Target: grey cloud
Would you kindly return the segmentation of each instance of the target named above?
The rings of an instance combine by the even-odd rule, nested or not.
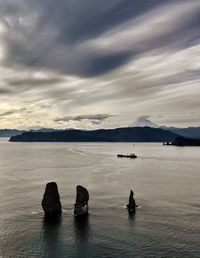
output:
[[[131,51],[127,51],[127,52],[116,53],[101,55],[96,55],[96,57],[91,60],[89,61],[91,62],[86,63],[86,66],[84,66],[81,72],[83,76],[96,76],[101,75],[107,72],[111,71],[116,68],[124,64],[129,60],[132,55],[132,53]]]
[[[51,121],[51,126],[55,126],[60,123],[77,121],[81,124],[99,125],[103,121],[106,126],[114,120],[122,125],[126,120],[135,118],[143,114],[153,114],[168,110],[173,113],[174,107],[178,106],[180,111],[186,109],[197,112],[199,111],[199,95],[198,87],[194,88],[193,80],[199,80],[199,32],[200,22],[199,17],[200,5],[199,1],[193,0],[113,0],[109,1],[105,0],[42,0],[0,0],[0,69],[5,68],[1,72],[1,85],[0,94],[8,107],[8,116],[12,114],[9,108],[16,103],[16,107],[27,106],[34,102],[34,106],[29,107],[34,111],[35,119],[41,119],[41,123]],[[96,116],[64,116],[66,109],[69,114],[89,114],[93,107],[97,114],[121,113],[122,115],[112,117],[112,119]],[[46,72],[48,79],[33,78],[32,74],[41,70]],[[1,58],[1,45],[5,51]],[[186,89],[185,84],[192,85]],[[193,88],[196,93],[192,96]],[[189,100],[187,92],[191,95]],[[187,93],[182,96],[182,91]],[[125,116],[130,111],[130,115]]]
[[[0,88],[0,95],[5,95],[10,94],[11,90],[7,88]]]
[[[137,118],[138,121],[142,121],[150,118],[150,116],[148,115],[143,115],[145,116],[141,116]]]
[[[66,122],[73,121],[80,122],[84,120],[88,120],[91,121],[92,124],[96,124],[96,125],[101,123],[105,120],[114,115],[104,114],[95,114],[93,115],[86,115],[70,116],[66,116],[62,118],[59,118],[55,119],[55,122]]]
[[[45,104],[43,104],[39,106],[43,109],[46,109],[51,108],[51,105]]]
[[[172,0],[149,0],[146,2],[139,0],[116,0],[112,1],[102,0],[84,0],[80,1],[62,0],[55,1],[49,0],[42,1],[38,0],[31,1],[29,0],[34,7],[38,9],[42,10],[42,15],[38,21],[38,25],[44,28],[46,24],[50,24],[58,29],[59,27],[58,39],[60,43],[69,43],[73,44],[91,38],[95,37],[115,26],[134,17],[155,6],[161,4],[172,2]]]
[[[15,113],[15,111],[7,111],[2,113],[1,112],[0,117],[8,116],[11,115]]]
[[[15,114],[20,113],[27,110],[25,109],[27,108],[23,108],[19,109],[15,109],[0,113],[0,117],[5,117]]]
[[[179,37],[177,31],[173,32],[173,27],[171,28],[172,32],[170,31],[161,37],[153,37],[156,32],[152,32],[151,39],[143,41],[139,44],[139,48],[135,46],[134,41],[132,46],[125,47],[123,51],[119,50],[121,46],[112,47],[107,50],[100,50],[89,44],[90,40],[97,39],[103,34],[111,30],[116,28],[121,24],[126,24],[127,21],[133,21],[153,8],[174,2],[170,0],[151,0],[147,1],[135,0],[116,0],[114,1],[100,0],[67,1],[61,0],[57,1],[49,0],[41,1],[37,0],[19,1],[20,6],[24,4],[22,9],[8,8],[7,12],[3,14],[4,19],[9,25],[9,29],[4,38],[7,48],[7,55],[5,61],[6,65],[14,63],[25,66],[39,68],[45,67],[66,74],[73,74],[90,77],[101,75],[119,67],[127,62],[137,54],[155,48],[168,44],[170,39],[178,41]],[[187,30],[188,33],[192,30],[198,30],[198,9],[194,15],[194,19],[187,21],[179,26],[179,31]],[[13,20],[18,21],[13,23],[11,18],[7,18],[6,14],[12,13]],[[193,36],[187,33],[190,44]],[[187,2],[183,0],[175,2],[180,4]],[[132,24],[128,22],[126,30]],[[2,0],[1,6],[5,5]]]
[[[32,86],[36,87],[37,86],[57,84],[58,83],[63,82],[63,79],[61,78],[44,78],[40,79],[32,78],[25,78],[21,79],[8,79],[5,81],[8,85],[13,86]]]

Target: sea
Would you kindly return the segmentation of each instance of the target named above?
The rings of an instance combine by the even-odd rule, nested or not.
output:
[[[0,257],[5,258],[37,257],[60,258],[87,258],[160,257],[200,257],[200,147],[184,147],[164,146],[160,143],[9,143],[7,138],[0,138]],[[46,183],[55,181],[58,185],[63,210],[61,218],[54,221],[45,221],[41,205]],[[89,216],[82,220],[75,219],[73,213],[77,185],[81,185],[87,188],[90,196],[89,203]],[[134,214],[129,214],[126,208],[131,188],[134,192],[134,196],[138,207]],[[135,153],[138,157],[137,159],[117,158],[117,153]]]

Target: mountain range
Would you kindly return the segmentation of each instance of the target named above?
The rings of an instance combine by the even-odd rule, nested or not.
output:
[[[24,132],[33,132],[31,131],[38,132],[49,132],[56,131],[59,129],[45,128],[39,128],[41,129],[30,130],[26,130],[10,129],[0,129],[0,137],[9,137],[19,135],[23,133]]]
[[[10,139],[11,142],[172,142],[178,135],[172,132],[162,129],[158,128],[144,127],[130,127],[128,128],[105,129],[93,130],[78,130],[74,129],[58,131],[46,132],[38,132],[32,131],[28,132],[24,132],[20,135],[12,136]]]
[[[183,136],[183,137],[200,139],[200,127],[191,127],[185,128],[169,127],[156,124],[151,121],[146,117],[141,117],[136,121],[128,127],[117,128],[113,129],[86,130],[69,129],[63,130],[49,128],[44,128],[32,130],[24,131],[26,130],[8,129],[0,129],[0,137],[10,137],[10,141],[67,141],[65,142],[74,141],[83,141],[96,142],[94,141],[117,142],[123,141],[128,142],[128,141],[159,142],[165,142],[172,141],[178,136]]]
[[[166,130],[174,133],[184,137],[200,139],[200,127],[193,127],[181,128],[169,126],[159,125],[155,123],[152,122],[152,121],[145,117],[144,117],[137,119],[134,123],[129,126],[132,127],[145,127],[158,128]]]
[[[18,135],[24,132],[24,130],[10,129],[0,129],[0,137],[9,137],[13,136]]]

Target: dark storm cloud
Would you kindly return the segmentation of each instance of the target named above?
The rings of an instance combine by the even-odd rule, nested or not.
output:
[[[88,44],[91,40],[96,39],[105,33],[111,31],[121,25],[129,21],[134,21],[138,17],[151,10],[160,6],[175,2],[170,0],[150,0],[146,1],[136,0],[115,0],[111,1],[103,0],[85,0],[79,1],[73,0],[57,0],[59,1],[47,0],[42,1],[36,0],[19,0],[12,3],[12,1],[4,2],[1,0],[0,7],[4,7],[2,13],[2,19],[6,24],[8,31],[4,37],[4,39],[7,49],[5,60],[5,64],[16,64],[30,67],[41,68],[45,67],[63,73],[91,77],[101,75],[119,67],[129,61],[131,57],[148,50],[160,47],[169,44],[170,39],[173,43],[176,36],[176,41],[180,40],[177,31],[169,32],[162,36],[158,35],[139,45],[134,43],[130,46],[121,51],[119,46],[111,47],[107,50],[99,49],[92,45]],[[191,45],[194,34],[190,35],[191,30],[198,30],[199,22],[198,14],[199,8],[192,19],[183,23],[179,27],[179,34],[184,31],[188,32],[188,39]],[[183,3],[187,1],[183,0],[176,3]],[[131,23],[126,25],[131,27]]]
[[[97,76],[103,74],[112,70],[124,64],[129,60],[131,55],[132,55],[132,52],[128,51],[130,52],[114,53],[116,54],[99,55],[94,58],[96,59],[91,60],[91,62],[87,64],[83,68],[80,72],[84,77],[84,75],[91,76]]]
[[[57,122],[66,122],[73,121],[80,122],[84,120],[88,120],[92,122],[94,124],[99,124],[108,118],[114,115],[104,114],[95,114],[93,115],[86,115],[70,116],[66,116],[62,118],[58,118],[54,120]]]
[[[46,0],[42,1],[38,0],[30,1],[28,2],[37,9],[39,8],[43,11],[38,22],[38,26],[42,26],[42,28],[45,28],[45,25],[49,23],[59,29],[58,38],[61,44],[64,42],[73,44],[90,38],[95,37],[119,24],[124,22],[143,13],[143,12],[160,4],[170,3],[174,0],[150,0],[146,1],[136,0],[115,0],[111,1],[105,0],[83,0],[79,1],[75,0],[59,0],[55,1],[51,0]]]

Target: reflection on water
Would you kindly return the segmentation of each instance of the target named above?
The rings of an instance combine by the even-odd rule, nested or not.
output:
[[[78,242],[80,240],[81,242],[87,240],[89,235],[89,215],[84,215],[86,216],[78,217],[74,216],[74,228],[77,238]]]
[[[129,211],[128,209],[128,218],[130,222],[134,222],[136,214],[136,210],[134,211]]]
[[[59,249],[60,233],[60,230],[62,222],[62,218],[63,217],[59,216],[55,218],[47,217],[44,216],[43,221],[43,235],[44,251],[46,256],[49,257],[55,257],[55,254],[57,254]]]
[[[74,217],[74,225],[75,243],[76,248],[77,252],[77,257],[87,257],[89,250],[89,244],[90,230],[89,219],[89,215],[84,215],[86,216],[78,217]]]
[[[70,216],[70,217],[61,216],[57,218],[45,218],[44,216],[42,228],[43,232],[43,252],[45,255],[45,257],[51,258],[64,257],[69,257],[73,256],[79,258],[88,257],[90,246],[89,241],[90,233],[89,218],[89,214],[88,216],[84,216],[80,218],[78,217],[74,217]],[[66,240],[65,236],[71,233],[71,241],[68,240],[68,244],[66,244]]]

